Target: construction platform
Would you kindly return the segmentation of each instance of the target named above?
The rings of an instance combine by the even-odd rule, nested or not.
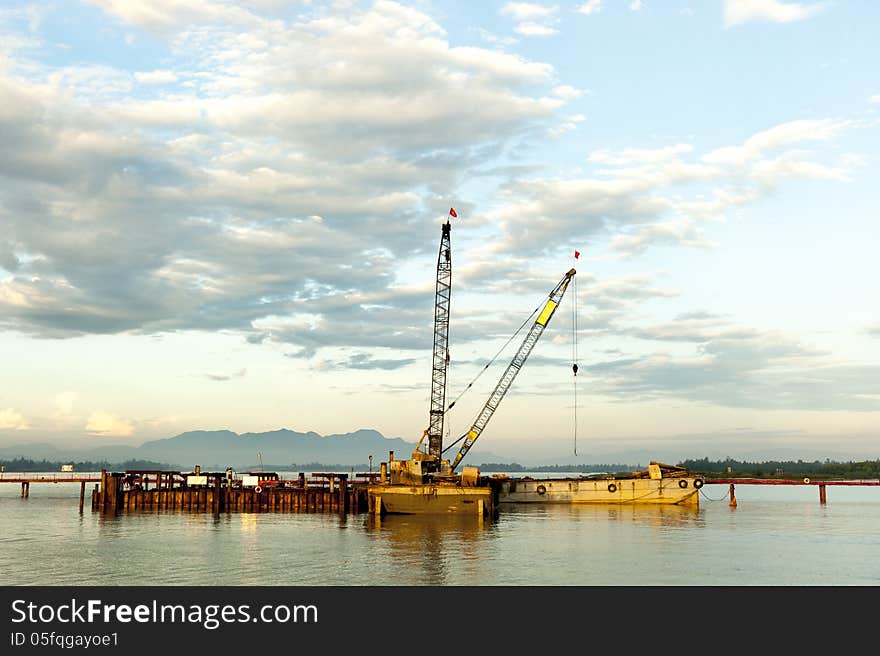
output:
[[[169,471],[101,472],[101,482],[92,489],[91,507],[93,511],[108,514],[144,511],[181,511],[219,514],[235,512],[261,513],[276,512],[334,513],[358,513],[367,511],[367,488],[373,477],[365,474],[350,480],[349,475],[336,473],[314,474],[308,479],[301,473],[297,479],[284,480],[273,473],[256,473],[244,475],[256,479],[245,485],[229,476],[227,472],[200,472],[197,467],[195,472],[187,474]]]

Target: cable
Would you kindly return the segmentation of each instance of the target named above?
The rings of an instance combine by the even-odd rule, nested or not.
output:
[[[578,405],[577,392],[578,353],[577,334],[578,330],[577,323],[577,288],[576,290],[577,281],[573,277],[572,281],[573,293],[572,332],[572,359],[574,402],[573,420],[574,424],[573,433],[574,431],[574,456],[577,456],[577,409]]]
[[[523,328],[532,318],[536,314],[540,308],[540,306],[531,312],[531,314],[520,326],[500,349],[469,384],[458,395],[447,408],[447,412],[452,409],[452,408],[465,392],[467,392],[477,380],[494,362],[503,351],[517,335],[521,332]]]

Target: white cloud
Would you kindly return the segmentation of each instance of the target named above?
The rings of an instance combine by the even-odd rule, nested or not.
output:
[[[819,120],[797,120],[781,124],[756,134],[748,139],[740,146],[726,147],[717,149],[705,155],[702,159],[707,163],[732,164],[742,164],[755,159],[763,155],[765,151],[777,149],[806,141],[826,141],[833,137],[848,125],[846,121],[827,119]]]
[[[556,6],[550,7],[543,5],[531,3],[514,3],[506,3],[500,10],[503,15],[509,15],[518,21],[527,21],[549,17],[555,14],[558,10]]]
[[[555,17],[559,7],[554,6],[550,7],[542,5],[529,3],[508,3],[501,8],[500,13],[512,16],[518,23],[514,28],[515,33],[525,36],[550,36],[559,32],[553,25],[559,20]]]
[[[875,94],[870,97],[869,99],[869,103],[880,104],[880,94]]]
[[[589,15],[600,12],[602,8],[603,0],[588,0],[575,8],[575,11],[582,14]]]
[[[130,421],[107,412],[103,411],[95,411],[89,417],[85,429],[90,434],[99,436],[118,437],[124,437],[132,435],[134,431],[134,426]]]
[[[228,373],[224,372],[210,373],[206,373],[204,376],[210,380],[219,381],[226,381],[235,378],[241,378],[247,375],[247,371],[244,367],[243,369]]]
[[[733,26],[761,20],[778,23],[787,23],[806,19],[815,15],[824,9],[824,3],[814,3],[808,4],[792,2],[784,2],[780,0],[725,0],[724,9],[724,21],[726,26]]]
[[[27,430],[29,427],[25,418],[22,414],[13,408],[7,408],[3,409],[0,409],[0,430]]]
[[[702,230],[686,218],[678,221],[657,223],[639,227],[615,236],[611,243],[612,248],[631,256],[641,253],[650,246],[667,245],[675,245],[693,248],[715,248],[718,244],[705,238]]]
[[[700,156],[691,144],[681,143],[655,148],[627,148],[617,151],[602,149],[591,152],[588,161],[599,166],[594,177],[584,176],[567,179],[521,179],[506,186],[504,199],[509,203],[486,213],[501,235],[492,245],[496,252],[522,252],[541,243],[553,244],[559,234],[573,235],[580,241],[609,237],[612,249],[626,255],[638,254],[654,245],[675,245],[692,248],[711,248],[717,244],[706,236],[700,223],[723,221],[727,212],[763,197],[791,178],[847,181],[851,158],[838,157],[836,165],[816,160],[817,155],[796,148],[806,141],[829,141],[850,123],[836,119],[790,121],[757,133],[738,146],[719,148]],[[695,192],[692,185],[702,185],[704,193]]]
[[[178,77],[174,72],[165,70],[156,70],[149,72],[137,72],[133,75],[137,81],[146,84],[169,84],[177,81]]]
[[[641,10],[644,6],[641,0],[633,0],[629,5],[629,10],[633,12]]]
[[[577,89],[567,85],[561,85],[552,89],[552,94],[566,101],[570,101],[580,97],[587,93],[585,90]]]
[[[651,149],[625,149],[616,153],[606,150],[593,151],[588,158],[591,162],[621,166],[637,163],[654,163],[667,161],[673,159],[678,155],[692,151],[693,147],[688,144],[674,144],[674,145]]]
[[[254,22],[256,17],[245,10],[228,3],[211,0],[140,0],[133,2],[126,0],[85,0],[91,4],[96,5],[125,23],[146,29],[159,31],[172,29],[182,29],[190,25],[201,25],[222,23],[229,24]]]
[[[549,26],[532,22],[523,22],[515,26],[514,30],[515,32],[524,36],[549,36],[557,33],[558,30]]]

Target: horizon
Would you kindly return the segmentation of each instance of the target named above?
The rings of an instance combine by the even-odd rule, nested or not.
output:
[[[217,425],[240,435],[300,424],[322,435],[348,433],[364,426],[415,444],[429,421],[435,271],[441,224],[451,219],[452,272],[447,403],[468,391],[446,416],[445,444],[467,432],[522,338],[515,330],[571,267],[578,270],[555,315],[468,458],[487,452],[573,463],[593,459],[673,461],[683,455],[744,460],[797,452],[805,459],[873,460],[880,454],[880,319],[876,302],[880,148],[880,46],[874,36],[880,5],[778,0],[719,0],[675,6],[645,1],[495,2],[201,2],[85,0],[55,6],[13,1],[0,8],[0,136],[7,156],[0,170],[0,448],[45,442],[60,449],[133,446]]]

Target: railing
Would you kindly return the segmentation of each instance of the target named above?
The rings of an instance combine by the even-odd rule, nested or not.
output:
[[[101,478],[100,472],[79,472],[75,473],[67,472],[56,473],[22,472],[2,472],[0,475],[0,482],[19,483],[46,482],[56,483],[67,482],[77,483],[82,482],[100,482]]]

